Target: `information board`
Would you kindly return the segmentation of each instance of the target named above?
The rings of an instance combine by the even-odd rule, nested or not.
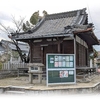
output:
[[[56,84],[75,84],[76,82],[76,77],[75,62],[75,58],[74,54],[47,54],[46,57],[46,62],[47,76],[46,74],[47,78],[47,85]]]

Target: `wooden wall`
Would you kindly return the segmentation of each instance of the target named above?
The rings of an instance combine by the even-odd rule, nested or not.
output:
[[[82,45],[76,42],[76,66],[79,67],[84,67],[88,66],[88,61],[86,60],[88,60],[87,56],[88,58],[88,49]]]
[[[46,65],[46,54],[49,53],[59,53],[58,50],[59,52],[58,47],[58,42],[56,41],[49,41],[43,40],[39,42],[34,42],[32,45],[32,62],[37,63],[42,63]],[[79,67],[87,66],[88,65],[87,62],[88,64],[87,58],[88,60],[87,54],[88,56],[88,49],[87,47],[83,45],[78,42],[76,42],[76,66]],[[64,41],[60,42],[60,53],[63,54],[74,54],[74,40],[62,40]]]
[[[74,54],[74,41],[72,40],[65,40],[67,41],[63,41],[62,46],[62,53],[65,54]]]
[[[33,45],[32,53],[33,55],[32,60],[33,58],[32,62],[38,63],[42,62],[40,63],[46,64],[46,54],[49,53],[56,53],[54,54],[58,53],[58,45],[56,40],[54,44],[54,42],[52,43],[51,43],[48,41],[49,42],[45,41],[47,42],[33,43],[32,47]],[[60,44],[60,53],[63,54],[74,54],[74,44],[73,40],[65,40],[61,43]]]

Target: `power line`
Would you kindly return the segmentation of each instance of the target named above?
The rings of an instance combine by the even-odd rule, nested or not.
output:
[[[89,15],[91,21],[94,25],[94,27],[95,33],[99,33],[100,31],[100,30],[97,24],[94,22],[92,17],[91,14],[88,3],[87,6],[87,7]]]
[[[89,12],[90,18],[93,24],[93,20],[90,12],[89,5],[87,3],[88,14]]]

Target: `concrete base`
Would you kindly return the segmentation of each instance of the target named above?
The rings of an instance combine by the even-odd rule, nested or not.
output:
[[[9,93],[13,91],[15,91],[16,94],[18,92],[19,94],[19,91],[24,93],[25,94],[34,94],[32,95],[37,94],[55,94],[59,95],[64,94],[89,94],[97,92],[99,90],[100,92],[100,75],[95,75],[95,76],[91,81],[86,83],[84,82],[78,82],[75,84],[56,85],[51,85],[47,87],[46,84],[46,80],[42,80],[42,84],[37,83],[38,80],[36,80],[32,83],[34,84],[29,84],[29,77],[22,77],[12,78],[8,78],[0,80],[0,93]]]
[[[11,86],[3,88],[0,88],[0,94],[4,93],[5,94],[31,94],[29,95],[34,94],[32,95],[41,94],[47,94],[51,95],[49,94],[53,95],[57,94],[58,95],[65,94],[63,95],[68,94],[91,94],[97,92],[100,87],[100,83],[98,83],[93,86],[83,87],[79,87],[75,88],[77,87],[70,88],[66,88],[66,86],[62,88],[60,87],[56,88],[52,87],[48,87],[43,89],[42,87],[42,89],[38,88],[36,89],[35,87],[35,89],[31,87],[26,87],[28,88],[25,87]]]

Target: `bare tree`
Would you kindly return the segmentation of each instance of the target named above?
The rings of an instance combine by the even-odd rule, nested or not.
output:
[[[1,23],[0,24],[1,28],[0,26],[0,30],[4,32],[5,33],[9,34],[10,36],[11,33],[15,33],[18,32],[18,33],[22,31],[23,31],[23,25],[25,18],[20,17],[17,21],[13,15],[12,17],[11,20],[12,18],[12,23],[14,26],[12,29],[10,26],[6,26]]]
[[[19,20],[16,20],[14,16],[12,16],[12,21],[15,25],[16,29],[17,27],[16,31],[19,33],[21,31],[23,31],[23,25],[25,18],[23,18],[20,16]]]
[[[14,29],[12,29],[8,26],[9,27],[4,26],[1,22],[0,25],[1,26],[0,29],[1,31],[10,35],[10,33],[14,32]]]
[[[25,18],[20,17],[19,20],[16,20],[14,16],[12,16],[12,23],[13,23],[15,27],[11,28],[9,27],[11,26],[7,26],[7,27],[1,23],[0,24],[1,28],[0,26],[0,30],[9,35],[7,36],[12,40],[15,45],[18,52],[21,58],[21,59],[23,63],[24,58],[23,60],[23,55],[21,50],[18,45],[17,41],[11,38],[12,33],[18,33],[22,31],[23,31],[23,26],[24,20]]]

